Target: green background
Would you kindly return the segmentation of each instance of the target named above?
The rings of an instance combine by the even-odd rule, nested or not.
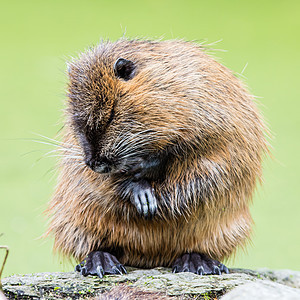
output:
[[[46,229],[47,219],[43,213],[55,185],[55,158],[42,158],[50,147],[33,142],[37,133],[54,138],[62,124],[62,112],[66,84],[65,61],[91,45],[97,44],[102,38],[114,40],[122,36],[171,39],[176,38],[204,41],[209,44],[218,41],[212,48],[227,50],[213,52],[217,59],[237,73],[241,73],[246,65],[243,75],[252,93],[258,97],[261,109],[273,133],[273,159],[265,162],[265,184],[256,194],[252,208],[255,225],[252,245],[248,246],[246,252],[240,251],[228,265],[251,268],[263,267],[300,269],[299,211],[300,207],[299,160],[300,147],[299,138],[300,121],[299,114],[300,100],[299,61],[300,1],[229,1],[147,1],[60,1],[0,1],[0,95],[1,102],[0,115],[0,171],[0,198],[0,244],[8,244],[11,250],[4,274],[72,270],[73,266],[52,255],[52,239],[38,239]]]

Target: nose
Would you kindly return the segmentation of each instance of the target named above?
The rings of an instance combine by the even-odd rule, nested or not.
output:
[[[109,162],[107,158],[103,157],[98,159],[92,158],[86,158],[85,161],[86,165],[95,172],[103,174],[108,173],[111,171],[111,167]]]

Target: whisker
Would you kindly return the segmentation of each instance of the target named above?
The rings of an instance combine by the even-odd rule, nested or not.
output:
[[[63,147],[63,143],[61,144],[52,143],[40,140],[31,140],[31,141],[42,144],[54,146],[59,147],[62,149],[72,151],[75,153],[81,154],[81,153],[78,149],[78,151],[75,149],[64,146]]]
[[[80,155],[82,154],[74,151],[71,150],[73,149],[51,149],[48,153],[47,151],[47,155],[49,153],[56,153],[54,152],[66,154],[68,155],[69,153],[72,154],[76,154]]]
[[[47,150],[51,150],[49,149],[35,149],[37,150],[32,150],[25,153],[21,154],[21,157],[28,155],[32,153],[39,152]],[[59,150],[61,151],[60,148]]]
[[[82,156],[72,156],[66,155],[60,154],[62,155],[57,154],[53,155],[55,154],[51,155],[47,155],[44,157],[62,157],[76,159],[82,159]]]
[[[130,136],[125,136],[120,137],[120,141],[118,143],[116,149],[115,147],[115,152],[122,156],[123,157],[127,155],[132,153],[135,154],[139,153],[143,153],[146,152],[141,149],[147,149],[150,141],[151,142],[158,141],[161,137],[159,136],[161,135],[156,132],[151,132],[150,137],[152,139],[149,139],[149,134],[148,130],[146,130],[140,133],[134,134]],[[146,134],[144,133],[148,133],[148,138],[147,140],[143,139],[142,140],[140,135]],[[129,142],[131,144],[129,148],[128,146]]]
[[[34,134],[43,138],[49,141],[52,141],[59,145],[64,144],[64,145],[68,145],[72,147],[76,147],[79,148],[79,147],[73,144],[59,141],[49,137],[33,132],[31,133]]]

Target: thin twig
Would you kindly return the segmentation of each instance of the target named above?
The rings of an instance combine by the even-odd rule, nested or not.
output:
[[[5,249],[6,251],[6,252],[3,263],[2,262],[2,266],[0,272],[0,288],[2,291],[2,287],[1,278],[4,267],[9,253],[9,247],[7,246],[2,245],[1,244],[0,249]]]

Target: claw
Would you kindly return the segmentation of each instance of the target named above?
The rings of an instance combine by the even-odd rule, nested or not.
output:
[[[217,275],[221,275],[221,271],[219,267],[218,266],[214,266],[213,270],[213,274]]]
[[[176,259],[173,265],[173,270],[172,268],[173,273],[182,272],[192,272],[201,275],[208,275],[210,274],[221,275],[222,272],[229,273],[228,268],[216,260],[215,260],[211,258],[206,255],[197,253],[187,253]]]
[[[87,276],[88,274],[86,268],[87,267],[82,267],[80,273],[82,274],[80,275]]]
[[[81,266],[78,264],[77,266],[76,264],[75,271],[80,272],[81,270]]]
[[[101,266],[97,266],[96,271],[97,275],[101,278],[103,278],[104,274],[104,271],[102,267]]]
[[[204,270],[203,266],[199,266],[201,267],[198,267],[197,272],[198,275],[204,275]]]
[[[126,273],[126,270],[122,264],[118,261],[116,257],[111,254],[107,252],[99,251],[92,251],[83,262],[79,264],[75,267],[75,271],[81,272],[79,273],[84,276],[91,275],[96,275],[101,278],[106,274],[121,274]]]
[[[141,193],[139,198],[140,198],[141,203],[142,207],[143,214],[146,218],[148,215],[148,205],[146,197],[146,194],[142,193]]]
[[[118,265],[119,269],[121,269],[122,274],[125,273],[123,274],[127,274],[127,270],[125,268],[122,264],[120,264]]]
[[[224,273],[229,274],[229,270],[226,266],[222,264],[221,269],[221,271],[226,272]]]
[[[134,198],[134,203],[137,210],[139,214],[142,214],[142,209],[139,197],[139,195],[135,195]]]
[[[149,206],[150,215],[153,216],[155,215],[156,211],[156,207],[153,203],[152,205],[152,201]]]
[[[118,266],[113,266],[112,271],[115,273],[113,274],[118,274],[122,275],[122,273],[120,269],[119,270]]]

